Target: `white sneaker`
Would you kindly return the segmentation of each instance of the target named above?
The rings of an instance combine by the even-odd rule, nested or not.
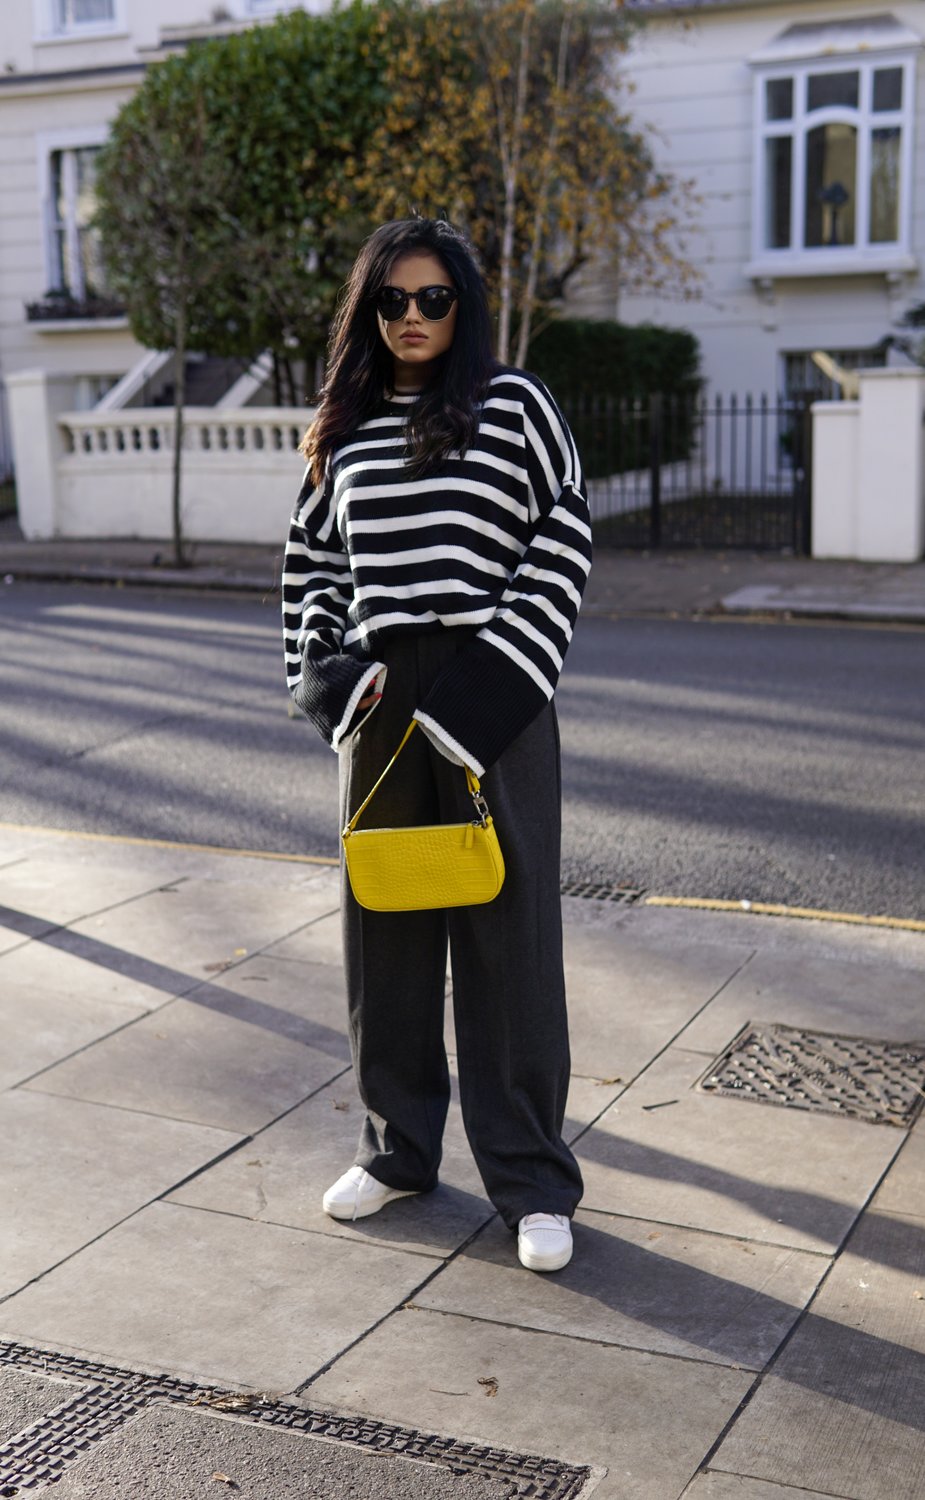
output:
[[[518,1254],[521,1264],[528,1269],[541,1272],[549,1272],[563,1268],[571,1260],[573,1245],[570,1222],[567,1216],[555,1214],[535,1213],[520,1218],[518,1229]]]
[[[358,1165],[354,1165],[325,1192],[322,1201],[322,1207],[329,1216],[341,1220],[354,1220],[374,1214],[392,1200],[414,1195],[413,1191],[393,1189],[381,1183]]]

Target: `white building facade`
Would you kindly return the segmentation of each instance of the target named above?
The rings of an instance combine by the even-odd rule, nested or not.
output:
[[[646,18],[626,63],[634,84],[633,115],[654,129],[657,161],[680,179],[690,181],[700,200],[688,254],[704,275],[699,302],[629,295],[619,302],[618,317],[632,323],[646,320],[691,328],[702,345],[704,375],[712,392],[796,395],[826,387],[810,356],[824,350],[846,369],[875,366],[887,359],[882,343],[908,308],[925,300],[925,91],[922,84],[925,7],[919,0],[879,8],[869,0],[707,0],[694,4],[658,0],[638,7]]]
[[[106,293],[96,240],[89,223],[93,210],[94,159],[120,106],[137,87],[148,64],[197,36],[220,34],[295,7],[288,0],[76,0],[4,0],[0,10],[0,478],[13,463],[6,381],[19,370],[41,370],[72,381],[68,404],[73,409],[88,409],[144,355]]]

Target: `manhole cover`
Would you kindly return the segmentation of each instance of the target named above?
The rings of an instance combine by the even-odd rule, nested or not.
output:
[[[838,1114],[868,1122],[907,1127],[914,1122],[925,1103],[925,1043],[881,1041],[800,1029],[777,1023],[749,1022],[699,1080],[697,1087],[705,1091],[767,1103]]]
[[[342,1446],[344,1453],[415,1460],[420,1467],[416,1494],[423,1500],[439,1500],[447,1486],[430,1480],[468,1475],[510,1500],[578,1500],[595,1481],[590,1468],[355,1416],[345,1416],[300,1406],[266,1393],[243,1393],[218,1390],[166,1375],[149,1375],[51,1351],[0,1340],[0,1370],[29,1372],[62,1382],[65,1388],[53,1409],[26,1413],[27,1426],[0,1441],[0,1497],[25,1497],[28,1492],[50,1489],[52,1495],[79,1460],[99,1464],[93,1455],[132,1423],[136,1440],[156,1450],[158,1432],[164,1424],[164,1409],[232,1418],[256,1431],[274,1430]],[[356,1494],[354,1459],[344,1480],[344,1494]],[[93,1493],[78,1481],[75,1494]]]
[[[562,882],[560,889],[561,895],[599,901],[621,902],[625,904],[630,904],[638,900],[644,893],[643,889],[635,889],[624,886],[604,883],[584,882]]]

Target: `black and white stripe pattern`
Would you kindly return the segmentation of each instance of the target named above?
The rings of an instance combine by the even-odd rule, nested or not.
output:
[[[481,774],[552,696],[574,625],[590,563],[590,526],[579,461],[570,432],[548,391],[538,379],[518,370],[504,370],[494,377],[481,410],[477,440],[469,451],[444,463],[435,475],[414,480],[406,468],[404,426],[411,397],[393,397],[335,453],[325,485],[303,484],[292,523],[282,584],[288,684],[297,702],[335,748],[356,728],[356,708],[374,677],[382,684],[384,669],[376,659],[376,640],[391,634],[465,627],[477,633],[468,649],[456,655],[415,715],[440,747]]]

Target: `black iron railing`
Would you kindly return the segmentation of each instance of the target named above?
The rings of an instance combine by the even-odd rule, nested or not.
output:
[[[636,399],[593,398],[562,403],[585,465],[595,539],[603,545],[634,547],[736,547],[803,552],[809,551],[811,500],[811,403],[804,399],[651,395]]]

